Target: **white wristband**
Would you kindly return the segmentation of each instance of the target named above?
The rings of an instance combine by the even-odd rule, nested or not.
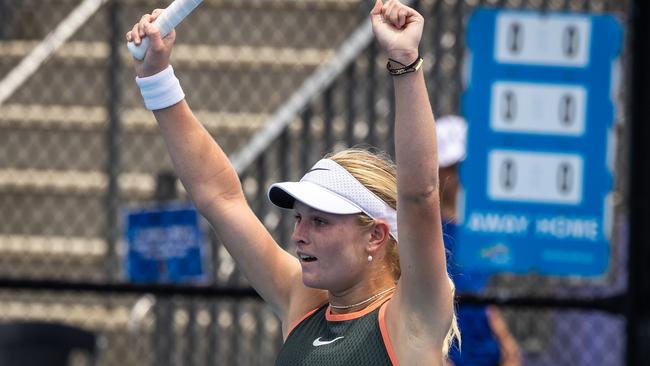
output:
[[[144,99],[145,105],[148,110],[159,110],[176,104],[186,97],[180,85],[179,81],[174,74],[172,66],[170,65],[165,69],[156,74],[146,77],[136,77],[136,82]]]

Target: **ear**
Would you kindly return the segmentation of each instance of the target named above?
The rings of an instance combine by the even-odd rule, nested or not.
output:
[[[375,221],[370,231],[370,239],[368,243],[368,250],[371,254],[375,252],[380,248],[388,241],[390,232],[388,224],[383,221]]]

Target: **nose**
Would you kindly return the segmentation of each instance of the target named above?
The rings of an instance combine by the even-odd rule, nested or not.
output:
[[[302,221],[298,221],[294,224],[294,228],[291,237],[291,241],[295,244],[306,244],[307,242],[307,237],[306,228]]]

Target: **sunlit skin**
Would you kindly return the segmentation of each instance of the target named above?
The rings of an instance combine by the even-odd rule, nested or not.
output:
[[[316,210],[297,201],[294,207],[295,224],[291,239],[296,246],[298,257],[302,254],[317,257],[314,261],[301,260],[303,283],[309,287],[326,289],[335,293],[344,291],[354,285],[358,278],[362,278],[361,274],[368,265],[365,245],[370,239],[370,231],[360,228],[356,215],[344,215],[330,214]]]
[[[384,265],[385,247],[388,237],[388,227],[384,222],[378,222],[370,228],[361,228],[356,214],[348,215],[329,214],[312,208],[300,202],[294,204],[295,227],[291,238],[294,244],[302,267],[302,279],[304,284],[309,287],[329,290],[330,302],[334,304],[348,304],[364,300],[369,288],[388,288],[394,286],[392,278],[380,269]],[[317,258],[314,261],[300,259],[304,255]],[[373,263],[367,261],[369,253],[373,255]]]

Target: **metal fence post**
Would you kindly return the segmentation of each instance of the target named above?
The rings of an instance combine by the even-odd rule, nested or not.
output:
[[[334,114],[333,107],[334,109],[332,98],[333,98],[334,88],[337,84],[333,84],[333,85],[326,89],[324,93],[323,99],[324,109],[324,130],[325,151],[330,152],[334,146],[333,131],[332,125],[333,123]]]
[[[119,80],[120,68],[120,47],[123,47],[122,34],[119,23],[120,3],[116,0],[108,3],[108,23],[110,27],[109,36],[110,53],[107,74],[108,95],[106,108],[108,120],[105,137],[106,151],[106,168],[107,186],[105,194],[106,214],[106,225],[105,229],[107,249],[105,264],[106,277],[108,282],[114,281],[116,277],[116,267],[117,260],[115,248],[118,237],[118,206],[119,194],[118,179],[120,162],[119,157],[120,153],[119,148],[120,120],[119,109],[121,101],[121,92]]]
[[[11,27],[12,21],[12,14],[10,13],[14,8],[6,4],[6,0],[0,0],[0,40],[10,39],[13,36]]]
[[[173,364],[172,360],[175,334],[174,331],[174,321],[175,309],[174,302],[172,297],[161,297],[157,301],[154,311],[156,330],[156,335],[154,339],[155,359],[155,365],[160,366],[164,366]],[[157,174],[155,191],[152,198],[156,205],[163,205],[178,199],[178,194],[176,189],[177,179],[175,173],[168,171],[162,171]],[[193,346],[193,339],[191,335],[194,312],[190,310],[189,313],[190,324],[188,325],[189,333],[188,346]],[[189,365],[188,358],[183,361]]]
[[[302,148],[301,153],[301,164],[300,171],[303,172],[307,170],[311,165],[311,157],[313,153],[311,130],[311,121],[313,114],[312,107],[308,106],[302,113],[301,117],[302,121],[301,141],[300,143]]]
[[[647,145],[650,138],[650,128],[647,123],[650,118],[650,74],[647,69],[650,58],[650,51],[647,45],[647,40],[650,35],[650,5],[647,1],[635,0],[630,3],[628,11],[631,59],[630,89],[628,110],[629,116],[629,154],[630,160],[629,195],[630,229],[628,279],[627,334],[626,365],[644,365],[650,357],[650,314],[648,297],[650,293],[650,286],[647,281],[650,271],[647,264],[650,260],[650,232],[646,218],[650,208],[650,174],[647,163],[647,157],[650,152]]]
[[[285,181],[291,179],[289,165],[291,161],[287,161],[290,154],[290,141],[289,130],[287,129],[280,135],[277,153],[277,164],[280,172],[279,181]],[[285,212],[281,212],[280,223],[278,228],[279,244],[284,247],[289,243],[291,232],[290,227],[291,221],[287,220],[288,216]]]
[[[366,121],[368,128],[366,141],[370,145],[375,147],[377,143],[376,138],[376,121],[377,117],[376,108],[376,87],[377,83],[376,64],[378,53],[378,46],[375,40],[368,46],[368,61],[367,78],[366,95],[367,121]]]
[[[345,136],[347,145],[352,147],[355,143],[354,128],[356,117],[356,107],[355,103],[356,99],[356,65],[353,61],[348,67],[345,74],[347,80],[345,88],[346,88],[346,116],[347,120],[346,129],[346,134]]]

